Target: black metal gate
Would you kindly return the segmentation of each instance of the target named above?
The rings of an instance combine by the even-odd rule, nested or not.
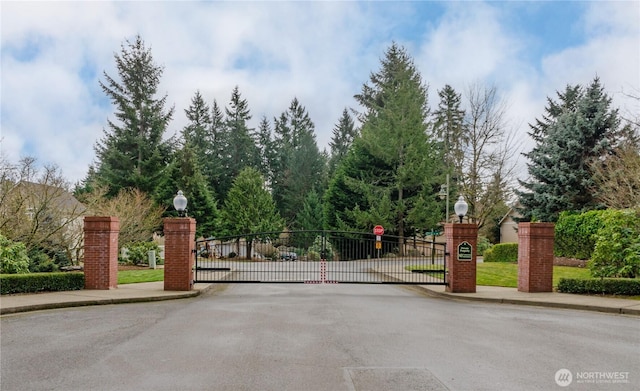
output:
[[[196,254],[194,280],[198,283],[222,282],[227,283],[303,283],[316,284],[341,283],[447,285],[447,274],[445,260],[446,249],[445,244],[419,237],[377,236],[370,233],[330,231],[282,231],[203,239],[196,242]]]

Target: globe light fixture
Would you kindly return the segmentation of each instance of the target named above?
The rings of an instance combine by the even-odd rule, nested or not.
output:
[[[174,207],[178,213],[179,217],[184,217],[186,216],[187,206],[188,201],[181,190],[179,190],[173,200],[173,203]]]
[[[454,209],[456,214],[459,218],[459,222],[462,223],[463,218],[467,213],[468,209],[468,205],[464,199],[464,198],[461,194],[458,199],[454,205]]]

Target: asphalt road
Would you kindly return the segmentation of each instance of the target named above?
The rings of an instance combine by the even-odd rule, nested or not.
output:
[[[465,302],[426,297],[414,289],[385,285],[335,285],[249,284],[231,285],[195,298],[164,302],[87,307],[19,314],[1,317],[0,390],[276,390],[280,391],[473,390],[640,390],[640,321],[637,317],[555,309]],[[554,378],[560,369],[568,369],[573,383],[561,388]]]

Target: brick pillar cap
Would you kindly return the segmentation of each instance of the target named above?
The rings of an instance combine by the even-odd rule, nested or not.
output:
[[[104,222],[119,221],[119,218],[114,216],[85,216],[84,219],[85,222]]]

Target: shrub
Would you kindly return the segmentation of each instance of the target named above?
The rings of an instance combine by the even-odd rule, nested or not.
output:
[[[20,274],[8,274],[0,275],[0,294],[29,293],[49,291],[59,291],[80,290],[84,288],[84,273],[72,272],[59,272],[55,273],[42,273]]]
[[[477,251],[477,256],[483,256],[486,250],[492,247],[493,246],[487,237],[481,236],[479,238],[478,236]]]
[[[145,264],[148,262],[148,251],[155,251],[157,258],[160,253],[160,249],[157,243],[153,242],[136,242],[127,246],[126,258],[126,262],[134,265]]]
[[[608,210],[602,213],[602,226],[595,236],[596,242],[589,268],[595,277],[613,277],[634,278],[640,276],[640,210]]]
[[[319,235],[315,237],[313,244],[309,247],[309,251],[312,251],[318,253],[320,257],[326,260],[334,260],[334,251],[332,245],[328,239],[322,237]]]
[[[620,295],[635,296],[640,295],[640,280],[636,279],[571,279],[561,278],[558,284],[557,290],[563,293],[586,294],[601,294]]]
[[[16,243],[0,235],[0,273],[13,274],[23,274],[29,272],[29,260],[25,246],[23,243]]]
[[[310,261],[319,261],[321,258],[320,253],[316,251],[312,250],[309,250],[306,255],[306,259]]]
[[[48,255],[41,250],[35,249],[29,252],[29,271],[33,273],[46,272],[54,272],[59,271],[59,267],[54,263]]]
[[[518,243],[501,243],[493,246],[485,251],[483,261],[486,262],[517,262],[518,258]]]
[[[64,267],[73,265],[73,263],[67,252],[62,250],[56,250],[53,254],[53,262],[59,267]]]
[[[594,250],[596,241],[595,236],[600,228],[603,226],[602,215],[605,211],[599,210],[577,214],[574,212],[561,212],[555,227],[555,237],[554,254],[559,257],[564,257],[582,259],[590,259]]]
[[[254,243],[254,253],[256,254],[260,254],[265,258],[269,259],[273,259],[277,258],[278,254],[278,250],[273,244],[269,243],[264,243],[256,242],[258,243]]]

